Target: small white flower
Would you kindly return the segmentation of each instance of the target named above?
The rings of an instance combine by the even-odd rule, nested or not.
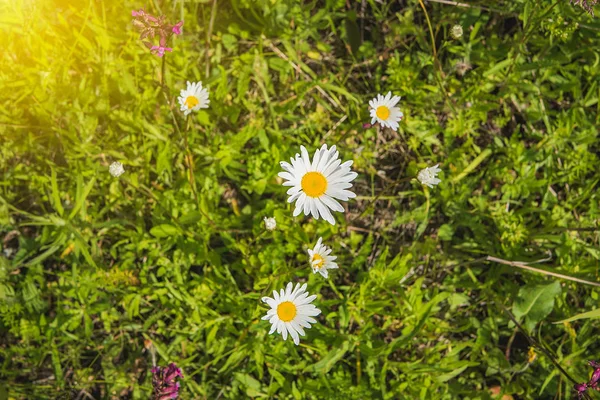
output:
[[[193,111],[197,111],[203,108],[207,108],[210,102],[208,88],[203,88],[201,82],[191,83],[188,80],[186,89],[182,89],[178,98],[178,101],[180,105],[180,110],[183,111],[186,116]]]
[[[442,170],[438,168],[439,164],[432,167],[428,167],[422,170],[418,173],[417,178],[421,184],[425,185],[431,188],[435,185],[440,184],[441,180],[437,178],[437,174]]]
[[[114,162],[110,165],[109,170],[110,174],[114,177],[118,177],[122,175],[125,171],[124,172],[123,164],[119,162]]]
[[[262,317],[262,320],[268,320],[271,324],[269,335],[277,331],[286,341],[289,333],[295,344],[299,345],[299,335],[305,336],[305,332],[303,328],[309,328],[317,322],[313,317],[318,315],[322,312],[311,303],[316,297],[316,295],[309,296],[309,294],[306,290],[307,284],[301,285],[298,283],[292,291],[293,284],[289,282],[285,290],[281,288],[280,292],[273,290],[273,298],[263,296],[262,301],[268,304],[271,308],[266,315]]]
[[[265,227],[268,231],[273,231],[276,227],[276,221],[274,217],[264,217]]]
[[[459,39],[463,34],[463,29],[461,25],[454,25],[451,29],[451,34],[454,39]]]
[[[388,92],[386,96],[379,94],[369,102],[370,110],[370,116],[372,117],[371,124],[379,123],[384,127],[389,127],[395,131],[397,131],[399,124],[403,117],[403,113],[396,106],[400,100],[399,96],[392,96],[391,92]]]
[[[348,199],[356,197],[356,194],[348,190],[353,185],[349,183],[359,175],[351,170],[352,160],[342,163],[335,145],[329,149],[325,143],[320,149],[315,152],[312,163],[305,147],[301,145],[301,153],[290,159],[292,163],[283,162],[279,163],[286,172],[281,172],[277,175],[286,180],[283,185],[292,187],[287,191],[289,204],[296,201],[293,216],[298,216],[302,211],[307,216],[312,214],[315,219],[323,218],[331,224],[335,226],[335,220],[330,210],[343,212],[344,208],[337,200],[347,201]]]
[[[320,237],[317,243],[313,249],[308,249],[309,259],[314,274],[315,273],[319,272],[323,277],[328,278],[328,269],[339,269],[338,265],[334,261],[338,256],[330,256],[332,250],[326,246],[322,244],[322,238]]]

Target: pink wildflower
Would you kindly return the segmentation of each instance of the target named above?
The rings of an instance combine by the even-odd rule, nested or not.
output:
[[[159,57],[163,57],[166,51],[168,52],[172,52],[172,48],[167,47],[163,46],[152,46],[151,49],[151,53],[154,54],[158,55]]]
[[[175,33],[176,35],[180,35],[182,34],[182,30],[181,30],[183,23],[183,21],[179,21],[174,27],[173,25],[172,32]]]

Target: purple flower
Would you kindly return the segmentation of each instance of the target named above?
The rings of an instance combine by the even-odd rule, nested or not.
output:
[[[167,368],[162,368],[158,366],[153,367],[151,371],[153,375],[152,384],[153,382],[153,395],[152,400],[162,400],[177,399],[178,397],[180,387],[180,383],[175,381],[178,378],[183,378],[181,371],[174,363],[170,363]]]
[[[172,48],[167,47],[163,46],[152,46],[151,49],[151,53],[154,54],[155,54],[160,57],[163,57],[166,51],[171,52],[172,52]]]
[[[182,33],[181,29],[183,24],[183,21],[181,21],[176,24],[176,25],[172,27],[172,32],[177,35],[181,35]]]
[[[144,15],[144,10],[142,9],[141,9],[138,11],[133,10],[132,12],[132,15],[133,17],[142,16]]]

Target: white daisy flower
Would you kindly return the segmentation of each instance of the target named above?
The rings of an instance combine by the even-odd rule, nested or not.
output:
[[[268,320],[272,324],[269,335],[276,331],[281,334],[284,340],[287,340],[288,332],[295,344],[299,345],[299,335],[305,336],[305,332],[303,328],[309,328],[317,322],[313,317],[318,315],[322,312],[311,303],[316,297],[316,295],[309,296],[306,290],[307,284],[297,284],[292,291],[293,284],[289,282],[285,290],[281,288],[280,292],[273,290],[273,298],[263,296],[262,301],[268,304],[271,308],[261,320]]]
[[[268,217],[270,218],[264,217],[265,227],[268,231],[271,231],[275,229],[276,227],[276,221],[274,217]]]
[[[312,163],[305,147],[301,145],[301,153],[290,159],[292,163],[283,162],[279,163],[286,172],[281,172],[277,175],[287,181],[282,184],[286,186],[292,186],[287,192],[289,196],[288,203],[296,202],[293,216],[298,216],[302,211],[307,216],[312,214],[315,219],[323,218],[331,224],[335,226],[335,220],[330,210],[343,212],[344,208],[337,200],[346,201],[357,196],[356,194],[348,190],[353,185],[349,183],[359,175],[351,170],[352,160],[342,163],[335,145],[328,149],[325,143],[320,149],[315,152]]]
[[[431,188],[435,185],[440,184],[441,180],[437,178],[437,174],[442,170],[438,168],[439,164],[432,167],[428,167],[422,170],[418,173],[417,178],[421,184],[425,185]]]
[[[109,173],[114,177],[118,177],[122,175],[125,171],[124,172],[123,164],[119,162],[113,162],[109,167]]]
[[[370,115],[372,118],[371,124],[378,122],[384,127],[389,127],[395,131],[397,131],[400,122],[404,116],[400,109],[396,106],[400,100],[399,96],[393,96],[389,91],[385,97],[380,94],[369,102],[370,110]]]
[[[180,110],[183,111],[186,116],[193,111],[197,111],[202,108],[207,108],[210,102],[208,88],[203,88],[201,82],[191,83],[188,80],[186,89],[181,90],[178,100],[181,107]]]
[[[319,272],[323,277],[328,278],[328,269],[339,269],[338,265],[334,261],[338,256],[330,256],[332,250],[328,247],[322,244],[322,238],[320,237],[317,243],[313,249],[308,249],[309,259],[314,274],[315,273]]]

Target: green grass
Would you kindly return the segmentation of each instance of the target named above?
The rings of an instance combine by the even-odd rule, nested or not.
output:
[[[465,8],[431,1],[420,1],[250,0],[134,3],[111,1],[8,0],[0,2],[0,27],[3,33],[0,68],[0,389],[12,399],[149,399],[153,353],[159,366],[175,361],[183,370],[181,399],[502,399],[567,399],[574,396],[573,383],[589,379],[587,360],[600,358],[598,319],[553,323],[598,308],[599,291],[592,285],[562,279],[488,259],[529,262],[538,269],[600,283],[599,108],[600,21],[567,1],[502,0],[497,2],[473,1]],[[306,217],[294,217],[279,177],[280,165],[305,145],[311,153],[323,143],[338,146],[343,160],[354,159],[356,199],[350,200],[334,226]],[[131,10],[142,8],[186,24],[167,55],[164,82],[172,100],[188,81],[202,81],[210,90],[210,108],[192,115],[188,126],[179,110],[171,111],[161,87],[161,61],[142,45],[131,23]],[[306,282],[322,314],[299,346],[269,333],[261,297],[291,281]],[[398,132],[369,127],[368,100],[389,90],[400,96],[405,117]],[[327,280],[309,270],[307,250],[321,235],[337,256],[340,267]],[[442,184],[430,190],[411,179],[422,168],[440,163]],[[123,161],[126,173],[117,180],[107,172],[110,162]],[[263,216],[277,217],[277,231],[265,233]],[[455,40],[449,32],[458,23],[465,35]],[[190,178],[185,136],[194,166]]]

